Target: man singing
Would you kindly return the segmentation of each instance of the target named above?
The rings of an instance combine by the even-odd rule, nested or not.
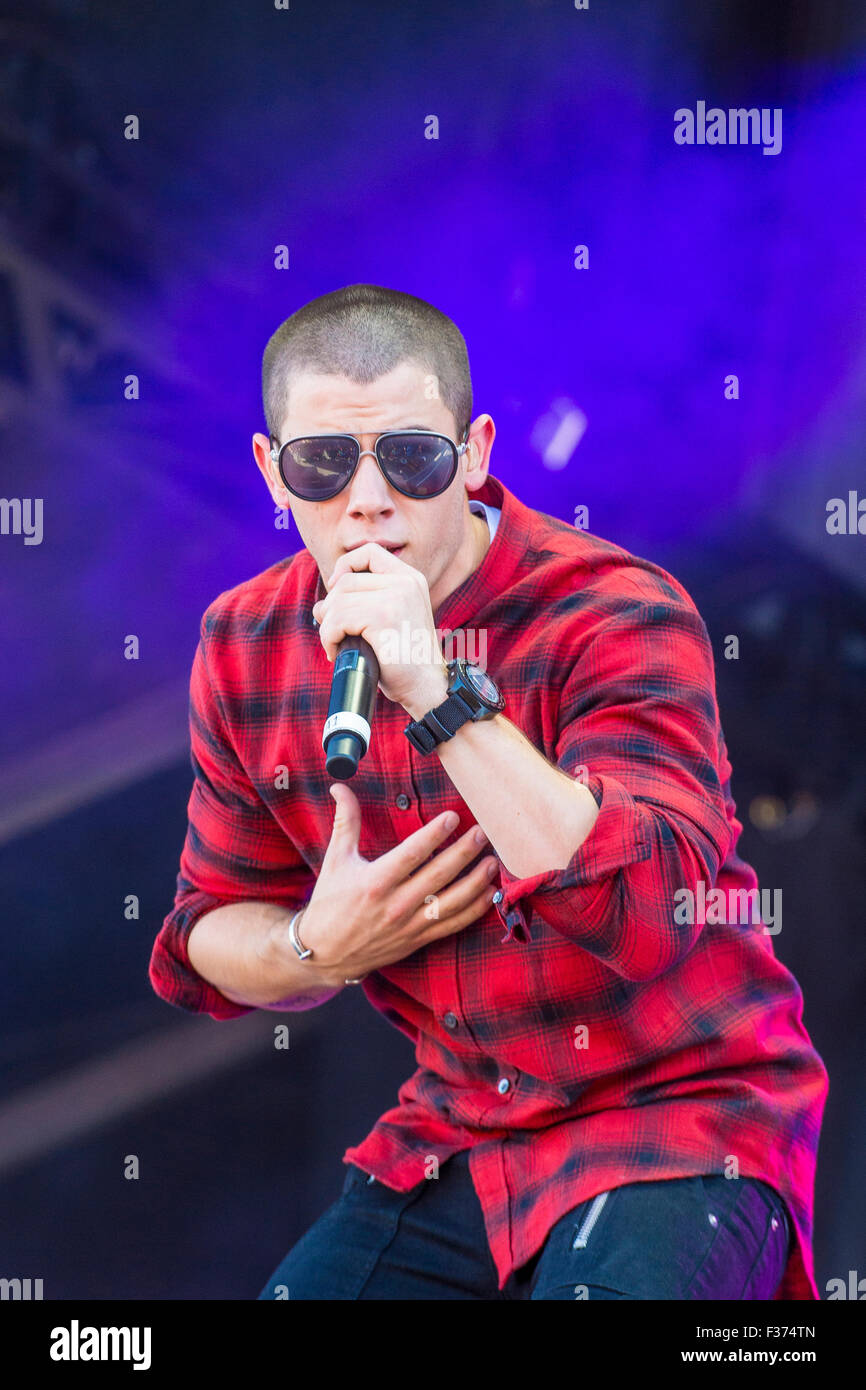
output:
[[[291,509],[305,548],[218,597],[205,612],[191,678],[190,734],[194,779],[175,902],[156,939],[149,973],[155,991],[175,1006],[227,1020],[255,1009],[311,1009],[352,985],[415,1044],[417,1068],[363,1142],[346,1150],[343,1194],[291,1248],[259,1299],[815,1299],[812,1193],[828,1074],[802,1022],[802,990],[773,952],[773,926],[759,916],[756,873],[735,853],[739,835],[707,630],[687,592],[660,567],[527,506],[488,472],[496,427],[487,413],[475,417],[466,342],[455,324],[423,299],[362,283],[318,297],[279,326],[263,354],[263,394],[268,433],[253,436],[254,458],[278,507]],[[350,785],[327,777],[322,739],[337,648],[346,635],[363,636],[381,665],[369,746]]]

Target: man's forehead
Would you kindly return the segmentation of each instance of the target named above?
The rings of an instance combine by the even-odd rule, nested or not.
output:
[[[332,429],[348,432],[355,424],[361,432],[393,428],[427,428],[440,430],[453,428],[453,420],[450,412],[439,397],[435,379],[413,364],[400,364],[400,368],[370,383],[357,383],[346,377],[326,374],[305,373],[296,377],[290,388],[287,414],[284,420],[283,437],[299,428]]]

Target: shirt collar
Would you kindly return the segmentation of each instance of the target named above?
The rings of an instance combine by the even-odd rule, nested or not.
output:
[[[480,564],[440,605],[433,615],[437,628],[456,629],[480,611],[493,599],[509,587],[524,560],[529,546],[532,513],[496,478],[489,473],[482,487],[471,494],[472,499],[482,501],[502,511],[497,531]]]

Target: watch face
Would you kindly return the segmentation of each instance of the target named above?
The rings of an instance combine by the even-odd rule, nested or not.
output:
[[[501,697],[498,687],[482,668],[473,663],[467,663],[464,669],[473,686],[481,697],[491,704],[495,705],[499,703]]]

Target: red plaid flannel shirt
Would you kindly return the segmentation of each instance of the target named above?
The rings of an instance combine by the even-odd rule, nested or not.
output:
[[[704,623],[683,587],[660,567],[522,504],[499,480],[489,476],[477,497],[503,509],[497,533],[480,565],[433,615],[448,657],[450,632],[464,632],[470,657],[486,635],[486,665],[506,696],[505,714],[549,761],[585,780],[601,809],[593,830],[566,867],[518,880],[500,864],[502,900],[471,926],[366,977],[362,986],[371,1004],[415,1043],[417,1068],[365,1139],[342,1156],[398,1191],[413,1187],[439,1162],[466,1147],[500,1283],[538,1251],[555,1222],[579,1203],[627,1182],[732,1172],[765,1180],[785,1198],[795,1234],[778,1299],[817,1299],[811,1246],[815,1165],[828,1076],[803,1024],[801,987],[774,953],[771,934],[734,911],[696,911],[693,924],[677,920],[675,890],[755,889],[756,872],[735,853],[741,827],[730,792],[730,766],[718,716],[712,651]],[[200,914],[248,898],[301,906],[310,896],[330,837],[334,809],[320,741],[332,676],[310,609],[325,590],[312,556],[304,549],[216,598],[204,614],[192,672],[190,712],[193,783],[175,901],[155,941],[149,973],[155,992],[174,1005],[225,1020],[247,1012],[203,980],[189,964],[185,940]],[[403,734],[408,714],[378,692],[371,746],[351,784],[362,806],[361,855],[376,858],[446,808],[461,816],[450,843],[474,822],[435,754],[419,756]]]

